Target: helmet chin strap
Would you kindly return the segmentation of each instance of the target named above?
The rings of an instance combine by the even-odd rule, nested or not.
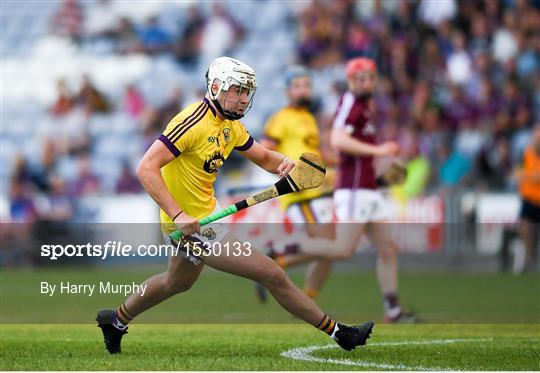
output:
[[[232,120],[236,120],[240,119],[245,115],[242,113],[238,113],[226,110],[223,110],[222,106],[220,104],[217,99],[211,99],[212,102],[217,109],[220,114],[226,119]]]
[[[210,99],[222,117],[229,120],[237,120],[241,119],[244,115],[243,113],[238,113],[226,110],[223,109],[223,108],[217,99],[217,94],[215,100],[213,97],[212,93],[208,87],[208,91],[210,98]]]
[[[373,93],[371,92],[363,92],[355,96],[364,101],[366,101],[372,97],[373,97]]]

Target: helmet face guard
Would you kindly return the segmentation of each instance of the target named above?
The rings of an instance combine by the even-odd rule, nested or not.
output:
[[[206,75],[208,95],[220,114],[226,119],[235,120],[242,118],[252,106],[253,97],[257,88],[254,70],[248,65],[238,60],[228,57],[219,57],[212,62]],[[212,86],[218,83],[218,89],[213,93]],[[247,91],[247,97],[245,96]]]
[[[208,92],[212,101],[222,116],[227,119],[234,120],[240,119],[248,112],[252,105],[254,95],[257,87],[249,83],[242,83],[232,77],[228,77],[226,81],[220,82],[217,92],[213,94],[209,85]],[[236,100],[232,110],[227,110],[223,107],[226,103],[234,100]],[[247,90],[247,101],[244,105],[241,101],[242,97]],[[221,92],[226,92],[222,97],[223,106],[219,101],[218,98]],[[238,91],[236,99],[229,98],[236,94],[231,92],[233,89]]]

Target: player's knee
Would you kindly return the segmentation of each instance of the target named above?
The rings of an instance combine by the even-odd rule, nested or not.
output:
[[[339,260],[344,260],[348,259],[354,255],[355,251],[356,248],[354,244],[349,242],[345,242],[347,243],[341,243],[338,247],[335,253],[334,258],[334,259]]]
[[[350,244],[346,246],[345,249],[343,253],[343,259],[348,259],[353,256],[356,251],[356,247],[354,244]]]
[[[189,281],[184,278],[171,276],[167,276],[167,277],[165,285],[166,292],[169,294],[176,294],[187,291],[191,288],[194,282],[195,281]]]
[[[271,288],[283,287],[287,285],[288,278],[285,271],[279,266],[276,265],[264,275],[263,283],[266,287]]]
[[[333,260],[331,259],[319,259],[318,262],[320,266],[329,267],[331,267],[333,263]]]
[[[168,289],[170,293],[175,294],[181,293],[190,290],[193,284],[192,282],[183,282],[179,283],[173,283],[168,286]]]
[[[396,260],[397,256],[398,256],[399,250],[396,244],[392,242],[388,242],[383,245],[380,245],[378,250],[378,254],[382,261],[391,261]]]

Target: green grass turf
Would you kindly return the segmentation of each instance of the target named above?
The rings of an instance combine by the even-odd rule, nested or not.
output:
[[[254,299],[253,284],[249,281],[207,269],[192,290],[169,300],[138,317],[124,341],[124,355],[111,357],[104,349],[100,330],[92,324],[97,308],[117,306],[124,296],[111,294],[46,296],[39,294],[40,281],[90,283],[109,281],[116,283],[139,282],[163,269],[154,267],[126,268],[57,268],[53,269],[25,270],[3,270],[0,274],[1,293],[0,370],[337,370],[374,370],[382,368],[417,369],[423,368],[485,370],[540,370],[540,275],[534,274],[518,277],[502,274],[438,273],[403,273],[400,277],[402,301],[407,308],[415,308],[426,323],[419,325],[376,325],[369,347],[349,353],[333,348],[315,351],[310,355],[325,361],[300,361],[280,356],[283,351],[293,348],[333,343],[325,335],[309,326],[300,324],[271,300],[263,306]],[[382,306],[374,273],[335,271],[318,300],[324,310],[336,318],[347,322],[382,319]],[[473,339],[450,344],[430,344],[434,339]],[[407,343],[403,345],[384,346],[380,343],[418,341],[426,344]],[[292,272],[292,277],[298,284],[302,284],[302,272]],[[335,363],[340,359],[347,359],[346,365]]]
[[[342,365],[326,361],[313,362],[292,360],[280,355],[283,351],[302,346],[325,345],[332,343],[326,335],[306,325],[243,325],[133,325],[124,339],[122,355],[110,356],[103,347],[100,329],[90,325],[11,325],[1,326],[0,361],[0,370],[374,370],[399,364],[401,369],[430,368],[460,370],[540,370],[540,325],[467,324],[463,325],[434,324],[414,325],[376,325],[369,345],[349,353],[335,348],[312,352],[313,357],[333,359],[346,359],[356,365],[360,362],[374,364],[367,367],[355,365]],[[428,344],[431,340],[463,338],[468,341],[452,344]],[[382,342],[424,341],[422,345],[409,343],[395,346],[383,346]]]
[[[516,277],[506,274],[450,273],[405,273],[400,274],[400,297],[405,308],[417,310],[421,318],[428,323],[540,323],[540,273]],[[129,267],[71,268],[56,267],[52,269],[26,270],[1,270],[0,275],[0,295],[1,305],[0,322],[5,323],[92,323],[97,309],[117,307],[123,300],[125,296],[115,294],[73,295],[56,295],[52,297],[40,294],[40,281],[57,283],[69,281],[76,283],[98,283],[103,280],[115,283],[139,283],[154,274],[163,271],[163,267]],[[137,318],[137,323],[293,323],[298,322],[281,309],[273,299],[264,305],[256,302],[252,282],[244,279],[205,268],[200,279],[190,291],[171,298]],[[383,312],[382,303],[374,272],[352,272],[334,271],[317,301],[327,313],[340,320],[352,322],[370,319],[380,322]],[[302,286],[303,271],[295,271],[290,275],[298,285]]]

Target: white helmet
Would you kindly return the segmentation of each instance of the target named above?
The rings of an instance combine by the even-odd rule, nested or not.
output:
[[[207,84],[207,91],[212,101],[222,116],[228,119],[236,120],[242,118],[246,112],[251,108],[253,96],[257,88],[255,76],[255,71],[248,65],[234,58],[224,56],[214,59],[210,65],[206,74]],[[228,92],[231,86],[239,86],[239,89],[248,89],[248,103],[245,109],[241,112],[226,110],[225,111],[217,99],[221,91]],[[218,83],[219,87],[215,94],[212,93],[211,87],[213,83]],[[237,103],[237,107],[240,100],[240,96]]]

